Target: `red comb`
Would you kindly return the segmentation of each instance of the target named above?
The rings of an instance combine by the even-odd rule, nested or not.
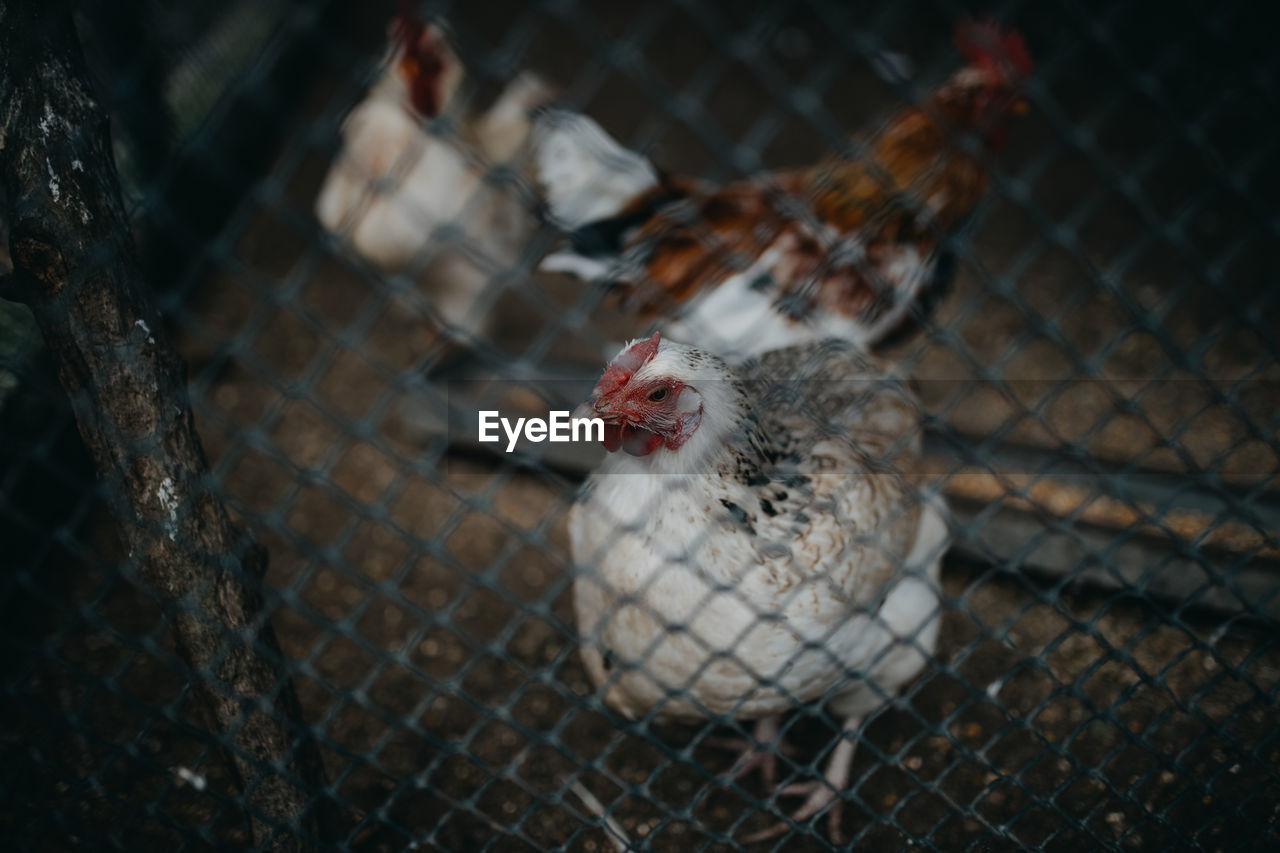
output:
[[[401,0],[397,14],[392,25],[392,35],[404,44],[409,45],[415,44],[426,29],[425,23],[418,17],[415,3],[411,0]]]
[[[443,90],[443,76],[457,61],[450,49],[442,29],[437,23],[424,21],[417,16],[415,4],[410,0],[402,0],[398,13],[392,24],[391,36],[398,44],[402,56],[411,61],[403,70],[410,89],[410,99],[414,108],[422,117],[433,117],[439,114],[450,93]]]
[[[418,3],[414,0],[399,0],[397,11],[397,18],[403,20],[419,22],[421,18],[418,12]]]
[[[650,338],[636,341],[620,353],[609,363],[595,388],[595,394],[607,394],[625,385],[636,371],[656,355],[659,347],[661,333],[655,332]]]
[[[442,52],[447,49],[444,33],[438,22],[422,18],[418,15],[416,4],[411,0],[401,0],[398,12],[391,26],[391,35],[414,54],[432,54]]]
[[[997,71],[1007,82],[1014,83],[1027,76],[1032,68],[1032,62],[1021,34],[1012,29],[1002,30],[991,17],[979,22],[967,17],[956,26],[953,39],[958,50],[971,64]]]

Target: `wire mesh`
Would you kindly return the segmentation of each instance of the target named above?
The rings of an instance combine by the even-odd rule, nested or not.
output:
[[[316,222],[316,192],[344,156],[344,122],[388,67],[386,32],[396,8],[353,6],[321,40],[260,174],[214,146],[244,97],[281,97],[276,56],[330,4],[165,7],[137,3],[148,43],[130,55],[82,9],[81,32],[117,127],[118,156],[144,244],[156,218],[197,238],[198,250],[158,293],[190,369],[189,397],[212,464],[211,488],[271,553],[264,598],[308,727],[324,751],[328,799],[341,815],[343,837],[315,843],[354,849],[827,849],[838,846],[824,812],[797,821],[783,787],[819,777],[838,742],[854,744],[850,776],[833,791],[843,841],[865,849],[1271,848],[1280,800],[1277,462],[1276,113],[1276,64],[1247,4],[1007,4],[975,11],[950,2],[872,4],[676,1],[635,5],[546,0],[533,3],[421,3],[414,12],[444,25],[467,76],[442,114],[418,121],[423,143],[475,179],[398,210],[416,238],[392,269],[353,245],[369,200],[330,229]],[[621,713],[607,691],[630,676],[653,677],[656,646],[634,660],[615,654],[600,688],[583,660],[599,639],[574,613],[573,587],[600,575],[569,543],[569,515],[594,457],[527,442],[508,455],[474,440],[477,410],[530,415],[582,401],[618,342],[643,328],[602,289],[537,269],[562,240],[519,144],[506,152],[487,145],[476,125],[521,71],[535,70],[555,96],[667,170],[720,183],[841,152],[856,155],[904,102],[921,103],[961,62],[947,40],[957,19],[988,10],[1023,32],[1037,62],[1026,93],[1032,107],[989,163],[991,188],[946,245],[958,268],[953,290],[889,356],[921,402],[920,492],[946,498],[951,538],[931,607],[898,639],[921,655],[919,676],[879,687],[870,658],[806,700],[794,696],[777,731],[756,728],[748,692],[724,708],[708,708],[690,679],[667,685],[657,706]],[[246,800],[225,763],[229,734],[211,729],[168,629],[183,606],[148,587],[117,543],[70,413],[23,309],[6,305],[0,405],[0,518],[9,557],[4,579],[3,833],[24,849],[243,847]],[[245,191],[215,224],[182,218],[194,206],[181,168],[193,155]],[[722,742],[735,737],[777,755],[777,788],[743,767]],[[749,669],[761,691],[786,682],[729,649],[693,667],[695,680],[721,665]],[[852,683],[869,684],[873,699],[850,731],[829,701]],[[379,192],[413,183],[417,151],[394,162]],[[700,720],[663,718],[680,701],[701,708]],[[691,632],[678,615],[656,613],[670,633]],[[784,833],[753,845],[745,839],[782,821]],[[831,632],[803,649],[830,658]],[[164,91],[141,93],[160,67]],[[271,695],[244,706],[276,710]]]

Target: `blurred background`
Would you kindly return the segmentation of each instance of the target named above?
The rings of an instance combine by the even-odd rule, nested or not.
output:
[[[891,351],[914,381],[927,413],[926,455],[962,526],[942,573],[948,601],[937,663],[865,731],[845,812],[846,834],[866,849],[1270,848],[1280,799],[1277,622],[1280,584],[1280,289],[1277,285],[1280,71],[1262,3],[1012,2],[1002,4],[546,0],[420,4],[444,25],[467,76],[431,132],[475,153],[468,127],[522,70],[667,170],[717,181],[816,160],[849,133],[871,133],[902,103],[923,98],[959,64],[949,36],[964,14],[991,14],[1022,32],[1036,60],[1028,101],[992,171],[992,189],[955,241],[957,280],[923,330]],[[189,366],[189,392],[218,493],[270,552],[267,605],[355,849],[602,849],[612,844],[600,817],[570,789],[584,785],[631,840],[647,848],[731,849],[735,835],[775,820],[755,783],[719,784],[732,759],[700,742],[718,724],[625,728],[597,701],[575,652],[565,514],[591,459],[565,454],[493,456],[458,428],[478,408],[543,411],[596,374],[629,322],[614,303],[580,282],[534,269],[560,236],[540,218],[537,185],[517,167],[491,170],[488,185],[529,215],[527,234],[505,257],[473,259],[446,227],[400,269],[381,269],[315,220],[316,193],[339,152],[342,121],[381,73],[395,3],[84,1],[75,12],[84,49],[112,122],[117,164],[152,290]],[[22,849],[200,849],[240,844],[226,769],[192,702],[159,602],[135,581],[29,312],[0,302],[0,658],[5,696],[0,712],[0,833]],[[444,329],[429,265],[456,250],[481,277],[463,312],[484,322]],[[819,752],[831,735],[824,715],[798,708],[797,745]],[[817,830],[785,839],[786,849],[826,848]]]

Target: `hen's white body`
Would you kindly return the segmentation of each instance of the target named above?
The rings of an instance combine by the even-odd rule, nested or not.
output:
[[[822,701],[842,718],[861,718],[886,702],[923,667],[936,642],[939,616],[938,573],[948,534],[941,502],[923,499],[907,475],[920,450],[917,411],[909,392],[873,362],[843,347],[824,342],[767,354],[734,379],[714,377],[725,365],[713,360],[704,378],[686,380],[706,398],[701,444],[639,458],[612,453],[594,475],[570,518],[574,560],[587,568],[575,585],[575,601],[586,666],[614,708],[630,716],[703,717],[710,713],[749,719],[788,712],[802,703]],[[707,420],[714,409],[756,413],[756,423],[745,430]]]

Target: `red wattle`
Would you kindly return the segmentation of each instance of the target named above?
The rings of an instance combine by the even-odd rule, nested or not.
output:
[[[615,452],[621,447],[623,439],[623,431],[624,427],[622,424],[606,422],[604,426],[602,441],[601,443],[608,452]]]
[[[623,450],[632,456],[641,457],[648,455],[662,445],[663,441],[662,436],[654,432],[641,428],[630,427],[625,432],[626,436],[623,445]]]
[[[620,449],[633,456],[640,457],[648,455],[663,444],[662,436],[652,431],[622,423],[605,423],[602,444],[608,452],[615,452]]]

